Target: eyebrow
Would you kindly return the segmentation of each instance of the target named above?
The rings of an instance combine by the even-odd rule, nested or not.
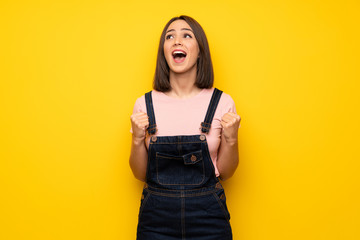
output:
[[[193,32],[191,29],[187,28],[181,28],[181,30],[187,30]],[[166,33],[170,32],[175,31],[175,29],[171,29],[166,32]]]

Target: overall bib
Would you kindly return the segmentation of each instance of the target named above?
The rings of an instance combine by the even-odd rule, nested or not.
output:
[[[215,88],[204,120],[201,124],[202,135],[158,136],[151,136],[148,152],[148,162],[146,176],[146,181],[143,191],[138,218],[137,240],[232,240],[232,233],[230,222],[230,215],[227,208],[224,190],[215,174],[215,170],[210,155],[205,134],[209,132],[212,120],[222,92]],[[150,90],[145,96],[149,125],[148,129],[149,134],[154,134],[156,130],[156,125],[152,99]]]

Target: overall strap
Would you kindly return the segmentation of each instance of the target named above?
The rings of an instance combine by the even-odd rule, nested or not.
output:
[[[149,135],[155,134],[156,130],[156,124],[154,112],[152,100],[152,94],[151,96],[152,91],[149,92],[145,94],[145,98],[147,113],[149,117],[149,126],[147,129]]]
[[[211,125],[216,109],[223,91],[219,90],[216,88],[214,88],[214,91],[211,98],[204,121],[201,124],[201,131],[204,133],[208,133],[211,127]]]

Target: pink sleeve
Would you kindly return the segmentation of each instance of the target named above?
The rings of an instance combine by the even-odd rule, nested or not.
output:
[[[137,99],[134,106],[133,110],[133,114],[135,113],[142,112],[146,112],[146,108],[145,111],[142,106],[142,104],[140,104],[140,103],[142,99],[142,97],[141,97]]]
[[[225,107],[223,109],[223,115],[228,112],[232,112],[236,113],[235,103],[231,97],[232,96],[227,95],[228,97]]]

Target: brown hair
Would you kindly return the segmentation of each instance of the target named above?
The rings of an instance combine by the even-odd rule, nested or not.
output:
[[[199,47],[199,57],[197,60],[197,69],[195,85],[200,88],[210,88],[213,86],[214,76],[212,63],[210,53],[208,42],[204,31],[198,22],[194,19],[188,16],[182,15],[181,16],[172,18],[165,26],[161,34],[157,57],[156,67],[153,85],[153,88],[158,91],[165,92],[169,91],[171,88],[169,80],[169,67],[165,58],[164,53],[164,44],[166,31],[171,23],[177,20],[182,20],[186,21],[188,25],[192,28]]]

